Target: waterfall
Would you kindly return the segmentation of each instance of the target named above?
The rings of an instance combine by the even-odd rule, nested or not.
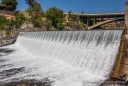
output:
[[[89,86],[98,85],[98,83],[93,83],[96,82],[103,81],[108,78],[110,74],[117,56],[118,54],[119,49],[121,40],[121,35],[122,37],[123,30],[91,30],[87,31],[51,31],[31,32],[20,32],[16,42],[11,48],[15,46],[16,46],[17,53],[14,53],[11,54],[5,57],[13,57],[11,61],[12,61],[11,64],[13,64],[12,68],[24,67],[26,69],[18,74],[20,74],[21,75],[16,75],[9,78],[6,78],[1,81],[9,81],[13,79],[15,82],[15,78],[22,79],[36,79],[40,80],[47,77],[52,81],[54,81],[55,82],[51,85],[54,86]],[[21,53],[20,56],[18,53]],[[16,60],[18,57],[18,61]],[[14,59],[15,56],[15,61]]]

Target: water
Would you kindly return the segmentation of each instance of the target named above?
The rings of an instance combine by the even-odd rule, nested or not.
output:
[[[123,30],[92,30],[88,31],[54,31],[32,32],[22,32],[20,33],[16,42],[14,45],[4,47],[2,48],[6,48],[14,50],[15,51],[7,55],[0,57],[0,59],[4,60],[6,61],[1,62],[0,65],[1,66],[0,71],[1,76],[0,77],[0,81],[1,83],[6,82],[6,83],[11,82],[16,82],[22,80],[32,80],[30,79],[42,81],[47,78],[51,83],[52,86],[97,86],[109,77],[110,74],[118,53],[122,34]],[[9,75],[8,73],[9,70]],[[5,72],[4,74],[2,73]]]

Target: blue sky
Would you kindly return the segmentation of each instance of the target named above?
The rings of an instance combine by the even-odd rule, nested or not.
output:
[[[67,11],[72,10],[72,12],[80,13],[80,12],[84,11],[86,13],[102,13],[117,12],[124,12],[125,4],[125,2],[128,0],[36,0],[41,4],[43,11],[45,11],[52,6],[55,6],[62,9],[65,12],[69,12]],[[25,2],[25,0],[16,0],[18,1],[17,10],[24,10],[28,8],[28,6]],[[0,1],[1,3],[1,0]]]

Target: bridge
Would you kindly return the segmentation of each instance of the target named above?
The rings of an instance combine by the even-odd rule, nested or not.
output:
[[[118,18],[108,19],[108,20],[95,24],[87,28],[89,29],[89,30],[97,27],[103,25],[114,21],[123,20],[124,18],[125,17],[120,17]]]
[[[115,21],[124,21],[124,19],[125,13],[123,12],[119,13],[109,13],[95,14],[80,13],[72,13],[70,14],[76,16],[79,22],[82,22],[88,25],[89,26],[88,29],[93,29],[94,28],[102,25],[108,23]],[[68,13],[64,13],[64,15],[66,19],[67,21],[68,19]]]

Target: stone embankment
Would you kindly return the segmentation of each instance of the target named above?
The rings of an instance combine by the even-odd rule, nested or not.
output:
[[[15,43],[17,37],[11,37],[9,38],[2,38],[0,39],[1,43],[0,41],[0,47],[8,45]]]

